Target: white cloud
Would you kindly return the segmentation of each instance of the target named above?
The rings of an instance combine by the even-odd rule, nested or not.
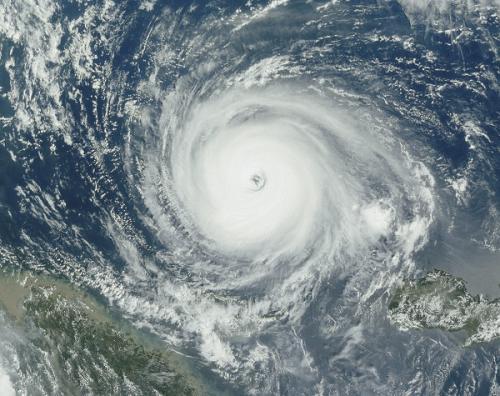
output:
[[[16,394],[12,383],[9,377],[5,372],[1,366],[0,369],[0,391],[3,396],[15,396]]]

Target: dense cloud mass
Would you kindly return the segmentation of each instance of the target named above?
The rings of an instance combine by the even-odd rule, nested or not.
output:
[[[499,391],[497,321],[474,327],[474,339],[460,333],[467,326],[442,325],[442,318],[459,318],[453,308],[462,304],[450,290],[450,277],[437,277],[432,288],[414,292],[417,280],[436,267],[464,280],[459,283],[469,310],[477,293],[490,296],[484,312],[496,312],[495,298],[500,295],[500,231],[499,78],[500,4],[497,0],[211,1],[5,0],[0,3],[0,265],[1,273],[27,273],[59,280],[44,287],[65,301],[65,316],[87,318],[77,330],[106,328],[107,319],[84,316],[65,282],[92,295],[113,319],[110,339],[122,340],[118,327],[127,325],[143,335],[130,341],[132,350],[142,337],[153,339],[159,351],[174,351],[184,363],[160,360],[169,372],[154,371],[148,386],[180,386],[193,393],[205,384],[205,394],[427,394],[477,394]],[[69,367],[59,367],[59,355],[45,355],[47,331],[30,309],[34,291],[16,277],[17,281],[2,281],[6,290],[19,290],[15,301],[0,289],[0,330],[10,335],[0,342],[0,387],[21,394],[63,394],[68,389],[82,389],[83,377],[98,383],[95,371],[85,371],[83,346],[72,351],[79,375],[71,377]],[[102,376],[107,384],[148,394],[137,373],[116,360]],[[31,369],[15,373],[21,365],[40,368],[40,379],[30,377]],[[199,381],[179,379],[187,372]]]

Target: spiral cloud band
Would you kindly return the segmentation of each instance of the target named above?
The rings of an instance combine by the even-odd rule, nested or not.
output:
[[[383,241],[394,241],[404,218],[419,218],[419,206],[415,204],[421,185],[408,158],[388,128],[379,129],[362,120],[355,112],[335,101],[313,94],[303,87],[283,84],[262,88],[237,86],[194,97],[186,95],[186,87],[181,84],[183,91],[173,91],[161,116],[169,121],[161,127],[162,153],[148,157],[150,166],[159,167],[164,199],[152,204],[152,212],[163,211],[162,206],[170,208],[191,240],[217,259],[203,269],[218,278],[218,288],[264,285],[256,280],[269,278],[268,287],[289,290],[308,283],[314,284],[314,274],[331,271],[337,263],[343,264]],[[282,280],[275,281],[277,271]]]
[[[291,101],[289,97],[268,96],[253,93],[244,96],[232,94],[194,109],[194,113],[174,142],[172,160],[174,183],[179,199],[195,226],[199,228],[203,236],[224,252],[250,258],[259,257],[263,259],[283,254],[293,255],[306,248],[316,239],[321,228],[325,228],[323,232],[332,233],[336,219],[321,222],[322,211],[326,211],[329,206],[335,208],[334,200],[343,200],[346,192],[335,173],[335,163],[330,159],[324,140],[328,138],[322,128],[343,128],[318,112],[310,113],[305,105]],[[340,215],[330,212],[330,216]]]
[[[182,2],[93,0],[62,5],[52,0],[40,0],[30,8],[15,0],[16,7],[6,6],[0,32],[9,39],[0,52],[5,65],[0,71],[2,108],[0,122],[9,122],[5,149],[0,151],[5,177],[0,190],[0,220],[6,224],[0,253],[20,267],[56,275],[89,289],[132,324],[162,339],[161,348],[175,350],[194,363],[194,372],[207,372],[224,386],[235,386],[234,394],[416,394],[439,388],[432,381],[449,384],[472,367],[483,376],[486,361],[474,346],[466,360],[453,335],[402,331],[389,317],[392,294],[404,280],[436,267],[475,283],[478,292],[497,291],[499,225],[497,74],[496,36],[499,16],[494,1],[290,1]],[[401,324],[407,317],[406,304],[398,317]],[[452,370],[458,360],[466,362],[460,369]],[[411,385],[416,373],[427,373]],[[437,381],[431,373],[446,373]]]
[[[360,303],[359,290],[363,290],[362,300],[370,299],[411,268],[413,255],[424,243],[433,217],[432,178],[426,168],[409,154],[407,144],[398,138],[397,124],[365,107],[353,106],[353,100],[337,95],[320,95],[308,86],[278,82],[260,86],[244,79],[243,84],[223,82],[197,75],[200,80],[209,81],[215,86],[201,86],[190,77],[182,78],[163,100],[158,125],[148,117],[140,126],[148,131],[143,138],[131,141],[130,152],[140,155],[142,166],[133,170],[132,180],[139,175],[138,184],[149,214],[145,218],[166,246],[176,253],[167,260],[179,281],[166,280],[162,295],[167,304],[153,310],[155,318],[161,311],[163,317],[197,335],[202,357],[215,365],[221,373],[235,372],[239,382],[252,375],[255,360],[270,368],[276,358],[254,338],[281,322],[294,325],[302,321],[314,299],[323,293],[326,284],[349,278],[339,302],[350,301],[351,306],[363,311],[365,305]],[[289,359],[302,355],[300,343],[292,332],[283,348],[290,352]],[[291,360],[288,364],[302,367],[305,363]],[[330,325],[318,323],[319,330]],[[307,369],[308,375],[315,375],[313,369]]]
[[[380,298],[399,278],[412,271],[413,255],[424,245],[434,216],[433,177],[416,155],[415,143],[398,120],[379,108],[373,98],[341,90],[314,68],[301,76],[302,63],[287,56],[270,55],[246,64],[228,49],[220,51],[223,36],[210,31],[181,42],[191,49],[185,61],[191,68],[168,78],[164,87],[160,68],[152,70],[151,76],[137,84],[140,99],[127,102],[123,110],[128,116],[124,159],[130,191],[136,191],[134,207],[148,236],[153,235],[157,251],[142,262],[135,250],[122,241],[130,238],[123,226],[110,228],[126,262],[125,290],[135,289],[137,295],[131,295],[115,283],[108,294],[124,310],[167,337],[169,342],[182,348],[187,343],[222,376],[252,388],[276,390],[275,379],[260,378],[262,370],[285,371],[316,382],[319,375],[296,329],[301,327],[317,302],[324,298],[331,311],[342,310],[334,327],[322,312],[312,331],[318,339],[327,339],[340,331],[359,333],[356,343],[362,343],[363,331],[350,323],[373,309],[383,312],[385,306],[365,302]],[[163,46],[172,37],[160,29],[155,36]],[[155,274],[155,289],[151,290],[146,270]],[[350,339],[329,341],[329,345],[351,344]],[[158,65],[164,65],[164,49],[158,52]]]

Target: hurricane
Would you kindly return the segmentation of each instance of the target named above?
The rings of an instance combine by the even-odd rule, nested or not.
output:
[[[1,0],[0,5],[0,321],[0,384],[11,394],[29,395],[110,394],[318,395],[493,394],[500,391],[498,300],[500,296],[500,160],[499,1],[349,0],[317,1],[225,1]]]
[[[287,267],[294,266],[308,278],[306,266],[319,271],[322,265],[317,261],[334,264],[336,253],[348,258],[355,250],[373,245],[382,237],[388,237],[397,225],[397,215],[430,216],[430,203],[426,202],[424,211],[397,202],[397,195],[419,194],[418,188],[409,185],[411,180],[425,190],[426,186],[400,149],[379,143],[376,130],[365,124],[343,118],[341,110],[314,97],[308,98],[306,89],[299,103],[292,97],[301,87],[284,87],[264,91],[224,92],[221,98],[208,98],[202,103],[193,103],[181,125],[167,126],[160,130],[171,151],[153,154],[152,166],[158,167],[165,193],[165,198],[187,234],[224,263],[229,259],[232,263],[222,264],[227,277],[229,267],[236,267],[234,282],[243,283],[249,270],[253,278],[256,265],[262,267],[259,276],[268,273],[273,277],[279,265],[285,277]],[[158,202],[159,211],[168,204]],[[164,163],[155,165],[159,158]],[[393,173],[389,179],[385,173]]]

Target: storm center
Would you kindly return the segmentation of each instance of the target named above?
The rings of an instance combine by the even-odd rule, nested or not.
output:
[[[264,175],[262,174],[256,173],[251,176],[249,180],[250,184],[250,189],[253,191],[259,191],[263,189],[266,183],[266,180]]]

